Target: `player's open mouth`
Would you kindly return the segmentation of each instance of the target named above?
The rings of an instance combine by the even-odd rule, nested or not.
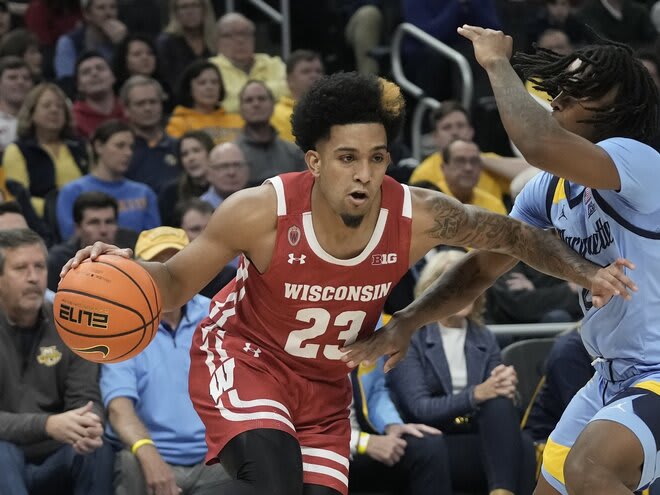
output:
[[[360,205],[367,201],[368,197],[367,193],[361,192],[353,192],[349,194],[349,196],[354,204],[356,204]]]

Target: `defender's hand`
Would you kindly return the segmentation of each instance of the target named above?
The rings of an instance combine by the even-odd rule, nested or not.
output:
[[[384,371],[387,372],[391,369],[401,360],[405,357],[414,328],[408,328],[394,315],[388,323],[372,335],[366,339],[358,341],[340,350],[345,353],[341,360],[347,363],[349,367],[355,368],[361,363],[369,364],[375,363],[380,356],[388,354],[389,358],[384,365]]]
[[[638,289],[635,283],[629,277],[625,275],[625,267],[631,270],[635,269],[635,265],[627,259],[619,258],[606,267],[599,269],[593,278],[591,287],[592,303],[596,308],[602,308],[614,296],[620,296],[627,300],[631,300],[632,296],[630,291],[637,291]]]
[[[100,255],[105,254],[115,255],[124,257],[128,259],[132,259],[132,250],[128,248],[123,249],[113,245],[107,244],[99,241],[90,246],[88,246],[78,251],[75,256],[64,265],[60,273],[60,278],[63,278],[69,270],[74,269],[82,263],[86,259],[96,260]]]
[[[503,32],[465,24],[457,29],[458,33],[464,37],[472,41],[476,59],[481,66],[487,70],[499,61],[510,59],[512,52],[513,41],[511,36],[505,35]]]

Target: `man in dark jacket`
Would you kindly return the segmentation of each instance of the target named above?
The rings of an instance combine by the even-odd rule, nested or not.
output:
[[[110,494],[112,490],[112,449],[102,441],[103,426],[98,385],[98,366],[82,359],[67,348],[55,330],[51,306],[43,301],[47,275],[45,246],[39,235],[28,229],[13,229],[0,232],[0,464],[2,468],[0,479],[0,493],[18,495],[33,493],[46,494],[66,487],[75,495],[92,494]]]

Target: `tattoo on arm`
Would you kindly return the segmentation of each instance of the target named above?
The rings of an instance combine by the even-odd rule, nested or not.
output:
[[[600,267],[583,258],[567,246],[550,231],[545,231],[511,218],[468,205],[464,205],[442,194],[428,196],[426,205],[434,220],[434,226],[427,230],[427,235],[443,244],[476,248],[510,255],[547,274],[574,282],[584,287],[590,288],[591,278]]]

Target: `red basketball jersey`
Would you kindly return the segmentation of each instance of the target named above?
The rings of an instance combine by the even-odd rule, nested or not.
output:
[[[381,188],[382,196],[379,216],[372,237],[362,253],[351,259],[337,259],[323,250],[314,233],[311,209],[311,193],[314,179],[310,172],[283,174],[269,180],[277,194],[277,233],[271,264],[263,275],[243,255],[235,279],[214,297],[208,318],[200,327],[216,326],[228,336],[245,341],[244,351],[254,353],[269,352],[296,373],[313,380],[332,381],[345,378],[348,369],[341,359],[340,347],[365,337],[375,330],[384,304],[392,289],[409,268],[412,213],[411,198],[409,188],[386,176]]]

